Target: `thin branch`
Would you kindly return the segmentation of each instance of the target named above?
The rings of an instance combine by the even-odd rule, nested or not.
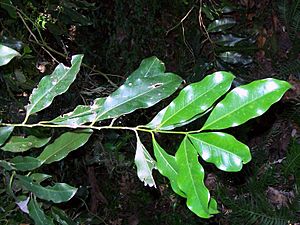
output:
[[[14,7],[17,11],[18,16],[19,16],[26,28],[30,34],[34,39],[35,42],[34,43],[38,45],[57,63],[59,63],[59,62],[50,52],[54,53],[66,59],[68,56],[54,49],[47,45],[47,44],[44,40],[40,32],[38,27],[34,24],[34,22],[29,19],[21,10],[15,7]],[[84,63],[81,65],[89,69],[97,74],[99,74],[105,78],[113,87],[119,87],[107,76],[112,76],[111,74],[107,74],[95,69]],[[38,32],[38,33],[41,40],[40,42],[34,33],[33,33],[27,24],[24,18],[25,16],[36,28]],[[116,76],[118,75],[113,75]]]
[[[193,5],[183,18],[180,20],[180,22],[168,30],[167,29],[166,36],[170,33],[168,32],[171,32],[172,31],[182,24],[185,20],[190,14],[193,10],[195,7],[195,5]]]

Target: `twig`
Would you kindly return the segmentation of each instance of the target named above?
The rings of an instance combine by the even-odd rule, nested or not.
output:
[[[30,29],[24,19],[19,11],[17,11],[18,16],[19,16],[26,28],[30,34],[34,39],[38,44],[39,42],[37,38]],[[47,49],[43,46],[40,47],[56,62],[59,63],[59,62]]]
[[[17,13],[20,18],[28,31],[33,38],[34,38],[35,44],[39,45],[56,63],[60,63],[59,62],[50,52],[52,52],[66,59],[68,56],[54,49],[47,45],[42,36],[38,28],[34,25],[36,28],[39,34],[41,40],[40,42],[34,33],[33,33],[27,24],[24,18],[22,17],[24,16],[32,23],[34,24],[34,22],[29,19],[22,11],[15,7],[14,7],[17,11]],[[91,67],[84,63],[82,63],[82,67],[83,66],[98,74],[99,74],[105,78],[113,87],[117,87],[117,86],[114,82],[110,80],[109,75],[102,72]]]
[[[206,40],[207,40],[211,41],[209,42],[213,44],[213,41],[212,41],[208,32],[204,23],[203,24],[202,11],[202,0],[200,0],[199,16],[198,17],[200,28],[202,31],[203,29],[205,33],[207,38]]]
[[[182,24],[187,17],[188,17],[195,7],[195,5],[193,5],[183,18],[180,20],[180,22],[168,30],[167,29],[166,36],[170,33],[168,32],[171,32],[172,31]]]

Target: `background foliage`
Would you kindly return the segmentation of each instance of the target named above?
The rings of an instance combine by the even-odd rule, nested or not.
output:
[[[159,189],[145,188],[138,180],[133,163],[135,145],[132,141],[132,133],[117,131],[110,131],[96,134],[83,149],[71,154],[68,159],[46,168],[54,181],[69,183],[79,188],[79,192],[70,203],[60,206],[64,211],[53,208],[47,212],[53,215],[67,215],[78,223],[89,224],[245,224],[283,224],[299,222],[299,114],[300,77],[298,20],[300,11],[300,5],[298,0],[268,1],[188,1],[178,0],[174,1],[136,0],[128,2],[123,0],[105,1],[36,1],[6,0],[1,2],[1,43],[22,53],[22,58],[0,69],[0,114],[4,121],[20,121],[25,116],[21,106],[25,105],[30,92],[44,74],[50,74],[56,66],[56,60],[60,62],[70,62],[70,56],[80,52],[85,53],[84,66],[69,92],[54,101],[51,107],[30,122],[49,119],[52,115],[63,114],[70,111],[78,104],[90,103],[92,98],[105,96],[113,92],[137,66],[142,58],[155,54],[166,63],[168,71],[174,71],[179,74],[188,82],[199,81],[208,73],[218,70],[230,70],[237,76],[237,85],[256,79],[271,77],[288,80],[295,88],[286,95],[280,104],[272,108],[261,118],[247,123],[232,133],[250,146],[254,160],[239,174],[228,174],[220,173],[209,165],[204,164],[207,171],[206,184],[216,195],[222,206],[222,214],[209,220],[204,221],[196,217],[187,210],[183,200],[173,195],[166,179],[154,174]],[[10,176],[1,172],[0,197],[3,203],[0,210],[0,220],[9,224],[30,222],[12,203],[12,197],[6,194]],[[140,111],[119,120],[119,124],[131,125],[134,120],[143,124],[155,115],[161,108],[162,104],[145,111]],[[163,146],[174,152],[180,140],[175,140],[163,135]],[[41,137],[46,136],[44,131],[28,129],[25,133]],[[1,151],[1,158],[9,158],[9,153]],[[5,3],[12,3],[18,10]],[[22,130],[17,130],[18,134],[23,135]]]

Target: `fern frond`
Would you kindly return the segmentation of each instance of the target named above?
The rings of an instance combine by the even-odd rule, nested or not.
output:
[[[292,20],[290,24],[290,28],[289,35],[292,41],[293,40],[295,39],[297,34],[300,30],[300,9],[295,12],[295,15],[293,15]]]
[[[289,4],[288,0],[279,0],[277,4],[278,5],[279,17],[286,26],[288,26],[289,22],[289,13],[290,11]]]
[[[282,65],[278,68],[278,75],[276,76],[287,79],[291,74],[298,78],[300,78],[300,60],[294,60]],[[300,16],[299,18],[299,24],[300,22]]]
[[[267,201],[264,195],[260,193],[261,196],[259,198],[257,197],[240,198],[236,200],[234,200],[227,198],[223,203],[233,211],[229,216],[230,224],[235,225],[241,224],[250,225],[262,224],[265,225],[287,225],[289,216],[287,212],[285,213],[281,212],[281,210],[275,210]]]
[[[293,2],[291,8],[292,10],[290,11],[292,11],[290,16],[291,16],[292,19],[296,14],[298,10],[299,13],[300,7],[300,0],[293,0]]]
[[[288,175],[294,173],[298,170],[300,169],[300,144],[296,141],[298,140],[293,139],[290,144],[288,153],[285,160],[283,164],[283,170],[285,175]]]

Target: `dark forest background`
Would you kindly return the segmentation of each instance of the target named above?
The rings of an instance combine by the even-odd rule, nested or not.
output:
[[[143,58],[155,55],[166,63],[167,70],[179,74],[188,83],[199,81],[208,74],[220,70],[230,71],[236,75],[236,86],[258,79],[272,77],[289,81],[293,87],[282,100],[261,117],[250,121],[231,132],[239,139],[250,146],[253,158],[240,173],[224,173],[207,164],[206,185],[218,201],[220,213],[211,219],[200,219],[188,210],[183,199],[173,193],[167,180],[157,173],[154,175],[158,185],[157,189],[146,187],[138,179],[134,165],[135,144],[130,133],[118,131],[98,132],[84,147],[68,156],[68,158],[46,168],[46,172],[53,175],[53,179],[79,187],[79,191],[70,202],[57,205],[57,211],[72,219],[75,224],[146,225],[216,224],[229,225],[275,225],[300,224],[300,32],[300,0],[205,0],[201,1],[181,0],[98,0],[52,0],[46,1],[0,0],[0,42],[22,53],[22,60],[15,60],[10,66],[0,69],[0,113],[2,120],[21,121],[18,112],[27,102],[27,98],[40,79],[46,74],[50,74],[59,61],[68,64],[72,55],[81,53],[85,54],[83,67],[75,82],[67,93],[57,98],[49,109],[39,115],[41,119],[48,118],[71,111],[78,104],[88,104],[97,97],[106,96],[114,91],[139,64]],[[0,224],[31,224],[31,220],[17,208],[13,200],[7,193],[3,181],[0,185]],[[139,110],[121,119],[120,123],[128,125],[135,124],[146,124],[163,106],[155,106],[147,110]],[[176,138],[167,136],[161,139],[170,150],[175,148]],[[5,175],[0,171],[0,178],[6,180]]]

